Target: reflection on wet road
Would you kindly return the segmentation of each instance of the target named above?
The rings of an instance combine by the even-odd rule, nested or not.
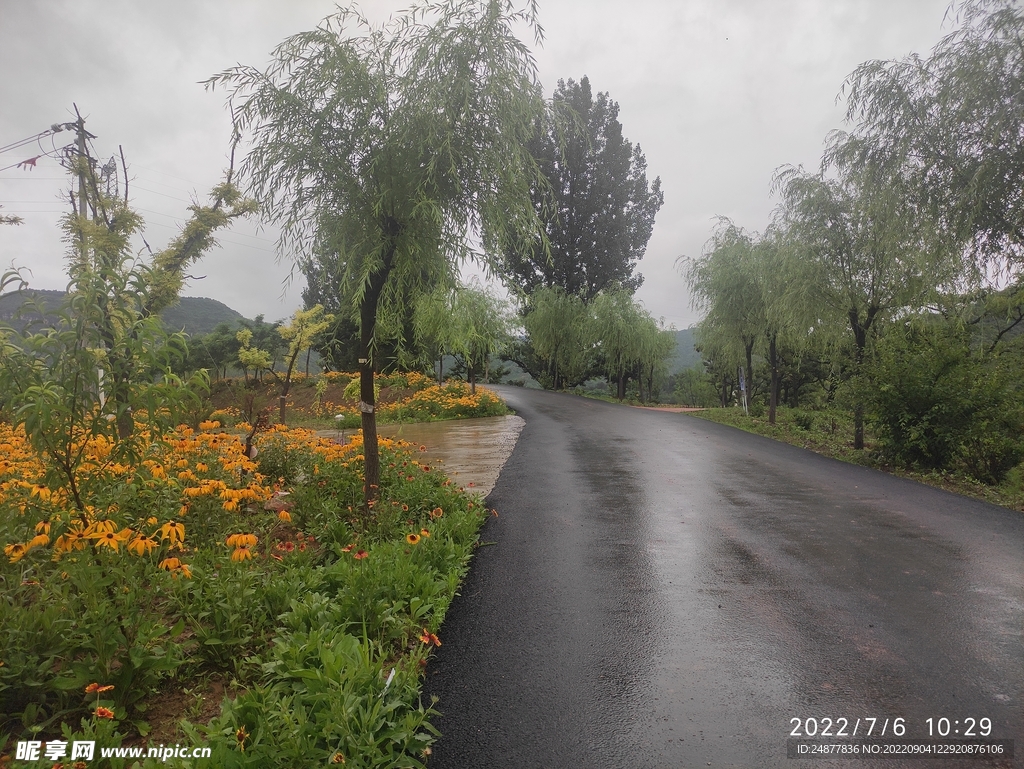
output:
[[[488,501],[501,514],[487,523],[482,538],[498,543],[480,551],[442,629],[443,646],[428,668],[426,691],[440,696],[442,734],[430,767],[566,767],[787,766],[786,743],[795,719],[905,719],[907,737],[928,738],[927,719],[992,719],[992,737],[1012,739],[1024,750],[1024,583],[1024,516],[683,415],[649,412],[561,395],[508,388],[501,391],[527,424]],[[1021,766],[1016,762],[878,760],[877,766]]]
[[[423,449],[419,458],[433,465],[440,465],[450,478],[468,491],[486,496],[492,489],[502,466],[511,454],[524,423],[520,416],[504,416],[405,424],[378,425],[378,434],[383,437],[405,440]],[[358,433],[358,429],[343,430],[326,430],[321,432],[322,436],[344,442],[349,436]]]

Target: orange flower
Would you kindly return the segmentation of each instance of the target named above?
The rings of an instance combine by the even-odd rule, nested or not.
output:
[[[15,563],[23,557],[27,551],[24,545],[17,543],[5,546],[4,553],[8,556],[11,563]]]
[[[425,628],[424,628],[419,638],[423,643],[430,645],[440,646],[442,645],[439,639],[435,634],[430,632]]]
[[[441,507],[436,507],[429,514],[432,519],[436,519],[442,517],[443,511]]]
[[[369,556],[366,550],[359,549],[354,555],[353,553],[353,558],[358,559],[363,559]]]
[[[158,564],[158,567],[165,570],[172,571],[181,567],[181,563],[179,559],[175,557],[170,557],[165,559]]]
[[[406,535],[406,540],[409,544],[414,545],[418,544],[421,538],[419,534],[413,533],[409,533],[411,534]]]
[[[95,714],[97,718],[113,719],[115,715],[113,711],[109,709],[104,707],[98,706],[95,711]]]
[[[289,512],[285,510],[281,510],[278,514],[278,518],[283,521],[287,522],[291,522],[291,516]]]
[[[424,528],[420,530],[420,536],[425,538],[429,538],[431,535],[428,529]]]
[[[342,553],[346,553],[350,552],[353,548],[353,544],[350,544],[340,549]]]
[[[248,560],[252,558],[251,550],[247,547],[239,547],[234,550],[231,556],[231,560],[237,562]]]

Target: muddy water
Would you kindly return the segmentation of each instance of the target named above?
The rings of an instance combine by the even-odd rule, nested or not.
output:
[[[402,439],[425,449],[417,458],[438,466],[455,482],[469,491],[485,496],[490,493],[502,467],[511,454],[525,422],[521,417],[508,416],[453,420],[425,423],[380,425],[377,430],[382,437]],[[343,434],[333,431],[323,434],[332,437],[347,437],[358,431],[346,430]]]

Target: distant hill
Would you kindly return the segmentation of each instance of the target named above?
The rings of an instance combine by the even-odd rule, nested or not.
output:
[[[169,331],[183,331],[191,336],[209,333],[220,323],[226,322],[233,326],[238,325],[245,317],[221,302],[213,299],[196,297],[182,297],[177,304],[166,309],[160,316]],[[28,289],[22,292],[13,292],[0,296],[0,323],[8,324],[20,330],[29,320],[38,321],[42,319],[37,313],[18,318],[18,313],[23,304],[30,299],[41,300],[48,314],[57,309],[64,297],[65,291]]]
[[[700,367],[702,362],[701,355],[694,349],[694,327],[676,331],[676,347],[668,362],[669,375],[673,375],[689,368]]]
[[[0,296],[0,323],[10,326],[20,331],[29,323],[36,323],[42,320],[43,316],[35,312],[22,314],[19,312],[24,304],[29,301],[34,300],[42,303],[44,309],[47,314],[56,310],[64,297],[65,292],[54,290],[31,290],[17,291]]]
[[[232,326],[238,325],[245,317],[218,300],[200,297],[181,297],[179,303],[168,308],[160,314],[166,328],[171,331],[183,331],[190,335],[198,335],[210,333],[218,324],[226,322]]]

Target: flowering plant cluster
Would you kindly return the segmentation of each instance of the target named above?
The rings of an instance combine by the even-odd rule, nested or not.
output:
[[[258,435],[256,457],[247,456],[242,437],[209,419],[194,430],[183,426],[152,439],[136,463],[116,462],[105,437],[90,439],[77,475],[86,504],[82,510],[32,449],[20,429],[0,423],[0,580],[11,588],[0,594],[0,688],[5,704],[0,730],[34,739],[104,739],[110,744],[148,732],[147,708],[169,686],[180,688],[213,673],[233,677],[243,692],[212,721],[181,726],[194,742],[212,745],[218,765],[276,766],[283,755],[359,758],[367,745],[387,744],[412,767],[436,734],[427,720],[434,711],[418,703],[422,669],[431,650],[441,644],[440,623],[470,557],[484,513],[481,505],[420,459],[415,447],[382,438],[380,487],[369,511],[362,506],[362,439],[358,435],[344,443],[319,437],[312,431],[275,426]],[[288,730],[279,720],[299,704],[310,713],[310,725],[325,717],[336,725],[329,745],[316,730]],[[353,702],[378,715],[356,720],[340,716]],[[329,691],[314,688],[317,680],[330,681]]]
[[[102,434],[89,439],[82,448],[83,456],[75,481],[85,502],[79,510],[65,484],[55,484],[47,467],[30,448],[22,429],[0,422],[0,509],[9,512],[0,523],[0,540],[8,560],[15,564],[24,558],[60,560],[70,555],[103,551],[112,554],[149,558],[173,576],[190,576],[189,566],[182,560],[200,542],[233,523],[227,514],[262,504],[273,493],[254,461],[244,455],[244,446],[237,436],[222,431],[218,421],[206,421],[197,432],[183,426],[161,440],[151,442],[144,459],[133,465],[110,460],[112,441]],[[191,537],[194,522],[198,537]]]

